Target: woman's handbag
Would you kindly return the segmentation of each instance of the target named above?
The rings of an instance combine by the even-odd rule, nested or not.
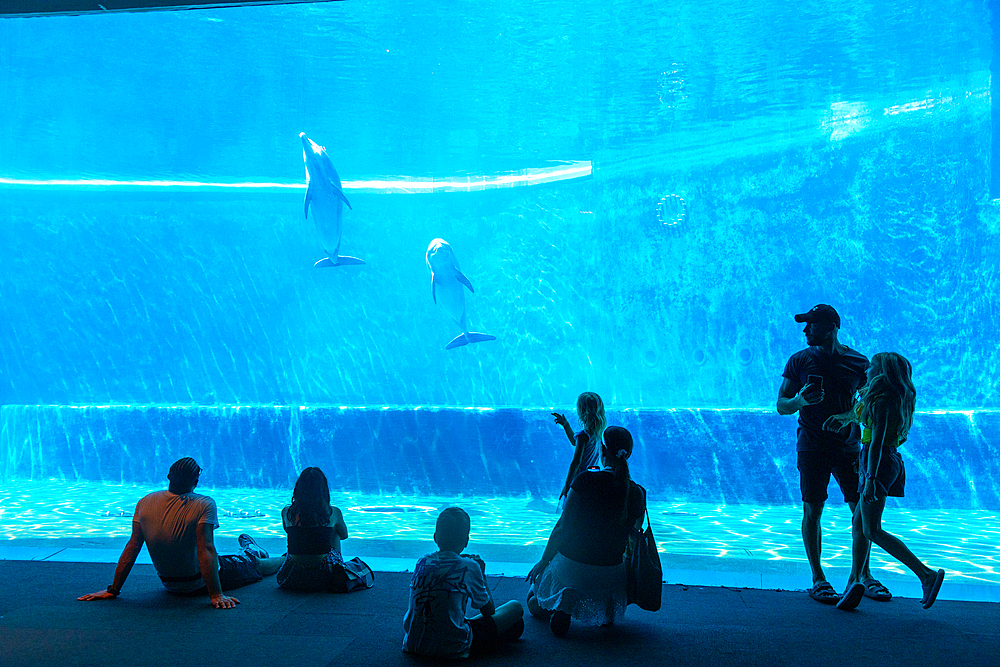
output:
[[[627,584],[627,596],[628,604],[636,604],[642,609],[654,612],[659,610],[661,606],[662,582],[662,569],[647,510],[646,515],[647,526],[644,532],[632,527],[629,543],[631,548],[626,554]]]
[[[332,572],[331,591],[338,593],[347,593],[372,587],[374,583],[374,573],[368,565],[356,557],[341,564],[335,565]]]

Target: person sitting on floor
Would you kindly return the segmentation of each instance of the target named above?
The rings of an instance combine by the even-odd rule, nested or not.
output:
[[[118,562],[113,582],[104,590],[81,596],[77,600],[86,601],[117,598],[144,544],[164,587],[170,592],[188,595],[208,593],[215,608],[226,609],[235,607],[240,601],[222,592],[260,581],[262,577],[275,573],[282,560],[271,557],[248,535],[239,535],[242,554],[218,556],[214,543],[214,530],[219,526],[215,501],[209,496],[192,493],[199,481],[202,470],[192,457],[177,460],[169,469],[169,490],[150,493],[139,501],[133,516],[131,536]]]
[[[502,643],[517,640],[524,630],[523,609],[518,601],[511,600],[496,608],[485,580],[485,563],[477,556],[460,554],[468,544],[471,524],[469,515],[459,507],[449,507],[441,512],[437,520],[434,539],[440,550],[417,561],[410,586],[409,606],[403,621],[404,630],[403,651],[431,657],[448,658],[463,658],[491,652]],[[467,620],[466,610],[470,600],[473,608],[481,613]]]
[[[348,539],[348,531],[341,510],[331,504],[328,480],[319,467],[307,467],[299,476],[294,487],[291,505],[284,507],[281,513],[283,527],[288,537],[288,551],[277,573],[277,582],[280,587],[303,591],[329,591],[334,589],[334,569],[345,564],[341,552],[341,539]]]
[[[530,586],[527,601],[528,610],[538,618],[548,619],[553,634],[562,637],[568,632],[571,617],[595,625],[609,625],[624,614],[627,605],[626,570],[623,559],[632,526],[641,529],[645,508],[645,490],[630,479],[627,461],[633,450],[633,438],[626,428],[613,426],[605,429],[601,455],[605,470],[581,472],[573,482],[562,514],[551,534],[541,558],[528,575]]]

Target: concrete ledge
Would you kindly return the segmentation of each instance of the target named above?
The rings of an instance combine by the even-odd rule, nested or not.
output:
[[[781,568],[772,561],[757,561],[750,559],[683,559],[662,554],[664,583],[693,586],[718,586],[751,589],[795,591],[803,590],[810,580],[808,567],[800,563],[790,563]],[[74,563],[116,564],[122,549],[55,546],[0,546],[0,561],[20,561]],[[1000,602],[1000,585],[991,582],[971,583],[966,579],[956,581],[953,577],[942,590],[939,599],[974,602]],[[348,553],[348,557],[358,556],[377,572],[396,573],[411,573],[417,556],[398,557],[369,555],[363,551]],[[495,560],[492,556],[490,546],[476,549],[485,555],[489,575],[524,579],[534,564],[534,560],[512,561]],[[896,597],[921,598],[922,591],[916,579],[879,571],[877,575],[890,589]],[[826,572],[836,587],[847,579],[848,568],[825,565]],[[137,565],[151,565],[147,550],[143,549],[136,561]],[[693,562],[702,567],[690,567]],[[685,563],[689,567],[675,567]]]

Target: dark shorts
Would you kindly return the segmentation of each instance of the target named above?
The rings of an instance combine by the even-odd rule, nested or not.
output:
[[[226,555],[218,556],[219,566],[219,577],[222,591],[228,591],[261,581],[263,577],[258,570],[256,559],[248,554],[241,554],[237,555]],[[203,586],[198,589],[187,593],[179,593],[177,594],[195,596],[207,594],[207,588]],[[174,579],[174,581],[193,581],[201,578],[200,574],[191,577]]]
[[[258,570],[256,557],[245,554],[219,556],[220,569],[219,574],[221,587],[223,591],[235,589],[261,581],[263,577]]]
[[[800,486],[803,503],[821,503],[826,501],[828,497],[827,488],[832,474],[837,481],[846,502],[855,503],[861,498],[858,489],[858,465],[860,453],[856,452],[837,452],[799,451],[797,458],[797,467],[800,473]]]
[[[472,630],[473,640],[470,649],[470,657],[494,652],[503,644],[516,641],[521,637],[525,628],[523,619],[517,622],[500,634],[493,616],[479,615],[481,616],[468,620]]]
[[[490,653],[496,650],[499,643],[498,638],[498,633],[495,619],[491,616],[479,615],[481,616],[469,620],[472,631],[473,638],[470,650],[470,657]]]
[[[876,497],[881,499],[888,496],[897,497],[903,497],[905,484],[905,468],[901,457],[895,447],[884,447],[876,476]],[[861,457],[861,469],[867,471],[867,446]],[[866,479],[861,475],[859,481],[859,493],[863,491]]]

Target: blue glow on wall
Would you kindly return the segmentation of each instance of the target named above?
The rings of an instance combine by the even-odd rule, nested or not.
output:
[[[921,415],[912,446],[929,471],[937,459],[953,461],[946,484],[921,500],[931,506],[998,507],[989,424],[998,402],[997,285],[1000,274],[1000,211],[991,200],[991,27],[983,2],[880,7],[877,20],[862,6],[810,2],[746,10],[745,3],[563,3],[481,6],[475,15],[440,14],[430,5],[368,2],[0,21],[0,279],[0,474],[151,480],[169,456],[193,446],[232,472],[232,484],[287,485],[296,467],[327,459],[336,468],[353,447],[388,448],[403,463],[435,460],[424,439],[444,419],[486,448],[484,469],[466,481],[474,492],[528,493],[551,486],[566,464],[547,449],[540,469],[510,468],[506,453],[559,434],[541,428],[548,406],[568,410],[581,390],[596,390],[624,421],[642,413],[645,472],[659,494],[759,502],[795,502],[772,461],[792,462],[794,422],[772,414],[783,363],[805,343],[792,315],[820,302],[834,303],[844,318],[843,340],[867,354],[893,349],[913,360]],[[351,195],[343,237],[365,266],[313,269],[320,243],[303,213],[300,130],[326,146]],[[452,244],[476,290],[465,300],[471,326],[499,340],[445,351],[456,330],[433,301],[423,250],[437,236]],[[347,478],[364,490],[458,488],[444,473],[408,474],[388,468]],[[775,491],[754,498],[708,484],[715,466],[748,467]],[[463,462],[474,446],[454,437],[441,450]],[[262,456],[276,465],[268,475],[246,464]],[[159,443],[156,456],[133,458],[149,439]],[[671,470],[692,465],[686,485]],[[294,436],[298,405],[308,417]]]

